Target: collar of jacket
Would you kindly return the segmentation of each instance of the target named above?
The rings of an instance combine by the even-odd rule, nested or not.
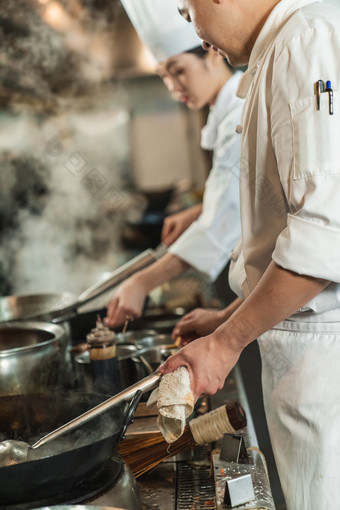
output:
[[[247,71],[244,74],[237,91],[237,96],[241,98],[245,98],[249,90],[257,70],[260,65],[263,58],[271,46],[280,30],[290,16],[299,9],[311,3],[322,3],[324,0],[281,0],[274,8],[271,12],[260,32],[256,40],[250,56],[248,67]]]
[[[215,104],[211,109],[209,113],[206,125],[201,129],[201,147],[206,150],[213,150],[217,141],[219,127],[231,107],[232,102],[239,99],[235,98],[237,89],[243,73],[240,71],[236,71],[223,86],[218,95]]]

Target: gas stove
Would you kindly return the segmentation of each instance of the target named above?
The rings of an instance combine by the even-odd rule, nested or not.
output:
[[[0,506],[0,510],[28,510],[57,505],[64,505],[87,504],[95,506],[104,506],[121,508],[125,510],[141,510],[141,504],[136,480],[128,467],[117,455],[109,461],[102,469],[89,479],[76,486],[70,491],[66,493],[55,495],[43,500],[38,500],[27,503],[17,504],[4,507]]]

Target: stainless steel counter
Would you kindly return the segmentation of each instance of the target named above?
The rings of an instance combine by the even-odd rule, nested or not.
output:
[[[175,510],[221,509],[228,508],[223,504],[221,490],[221,477],[211,477],[212,464],[210,448],[197,448],[186,455],[178,456],[163,463],[151,472],[137,479],[137,483],[140,493],[143,510]],[[219,391],[209,399],[211,409],[215,409],[229,401],[238,400],[246,411],[248,423],[247,428],[242,431],[246,446],[258,448],[257,440],[252,418],[243,385],[240,369],[236,366],[227,379],[223,389]],[[268,505],[263,508],[275,509],[269,489],[269,494],[267,499]],[[217,442],[215,447],[219,447],[221,442]]]

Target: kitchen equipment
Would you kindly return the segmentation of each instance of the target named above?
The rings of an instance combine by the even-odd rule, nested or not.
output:
[[[54,324],[36,321],[20,321],[0,324],[0,395],[9,394],[18,394],[40,392],[44,390],[48,390],[62,382],[62,378],[67,369],[67,338],[63,328]]]
[[[122,403],[132,398],[138,402],[143,392],[150,390],[155,386],[161,377],[161,373],[154,373],[138,382],[134,385],[99,404],[95,407],[78,416],[44,436],[32,445],[29,445],[27,442],[8,439],[2,444],[3,448],[3,455],[2,463],[7,464],[15,463],[13,461],[23,462],[30,457],[30,451],[36,449],[73,430],[83,424],[103,413],[109,409]],[[123,430],[123,434],[127,428],[127,424]]]
[[[124,403],[110,409],[106,408],[107,412],[98,414],[89,422],[65,435],[62,440],[55,441],[36,450],[30,450],[28,460],[18,464],[0,468],[0,507],[40,500],[58,496],[76,488],[80,492],[85,481],[109,470],[113,477],[121,472],[122,461],[116,453],[116,448],[133,416],[139,399],[134,399],[130,404]],[[1,418],[0,423],[0,438],[5,439],[18,439],[29,442],[75,417],[81,413],[101,404],[107,396],[88,394],[48,394],[8,396],[0,397]]]
[[[247,423],[246,415],[241,405],[237,402],[230,402],[224,406],[194,419],[186,426],[184,432],[181,437],[171,444],[167,443],[160,432],[146,434],[144,433],[132,435],[126,439],[126,441],[119,446],[119,452],[125,461],[130,467],[137,478],[149,471],[168,458],[191,449],[198,445],[202,445],[216,441],[221,438],[224,434],[231,434],[245,427]]]
[[[186,313],[182,307],[171,312],[165,312],[153,314],[151,313],[147,313],[141,317],[134,320],[131,326],[131,328],[138,330],[141,329],[151,329],[155,330],[159,333],[171,333],[173,329],[177,323],[183,316]]]
[[[139,357],[139,350],[137,346],[133,344],[120,344],[116,345],[121,385],[123,389],[127,388],[141,379],[151,374],[154,370],[143,354]],[[79,353],[74,356],[74,364],[77,383],[81,389],[93,391],[93,384],[90,363],[90,359],[89,352],[86,350],[80,353]]]
[[[116,334],[103,324],[99,317],[96,323],[96,328],[92,328],[90,333],[87,336],[87,343],[90,362],[91,373],[94,386],[96,392],[113,395],[119,392],[122,388],[121,383],[120,370],[118,362],[115,335]]]
[[[69,293],[57,294],[46,294],[13,296],[9,296],[0,298],[0,322],[35,318],[41,320],[45,320],[52,321],[56,323],[64,321],[75,314],[76,310],[116,286],[123,281],[136,272],[149,265],[159,258],[167,251],[165,245],[161,245],[154,250],[148,249],[113,271],[105,281],[97,283],[86,290],[77,297]]]
[[[66,433],[91,420],[109,409],[118,405],[130,399],[135,396],[137,392],[143,393],[155,387],[159,381],[161,375],[159,372],[155,372],[114,396],[106,400],[100,404],[68,422],[40,439],[31,446],[35,449],[49,442]]]
[[[137,330],[133,329],[133,322],[132,325],[132,329],[127,331],[124,333],[117,333],[115,337],[117,344],[140,344],[140,341],[144,341],[146,339],[150,339],[150,342],[155,336],[159,336],[158,335],[157,331],[152,329],[145,329]]]
[[[136,355],[141,360],[148,363],[151,367],[154,370],[179,348],[180,348],[179,341],[176,343],[173,342],[169,334],[163,334],[149,335],[139,338],[135,338],[133,335],[134,331],[131,331],[130,341],[138,348]]]

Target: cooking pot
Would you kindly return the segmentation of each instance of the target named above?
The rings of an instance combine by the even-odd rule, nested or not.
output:
[[[21,394],[38,392],[50,390],[62,381],[67,369],[67,338],[63,328],[54,324],[36,321],[20,321],[0,324],[0,395],[11,394]]]
[[[70,432],[32,451],[26,462],[0,468],[0,510],[10,505],[40,501],[49,498],[58,498],[79,487],[92,476],[109,467],[119,475],[124,463],[117,453],[117,446],[132,419],[139,399],[134,399],[130,404],[126,403],[110,409]],[[13,439],[22,440],[32,444],[35,440],[104,401],[109,397],[103,395],[70,393],[66,394],[53,393],[49,394],[42,394],[7,396],[0,397],[1,418],[0,423],[0,440]]]
[[[97,283],[86,290],[79,296],[77,297],[69,293],[57,294],[45,294],[14,296],[9,296],[0,298],[0,322],[27,319],[35,319],[52,321],[56,323],[64,321],[73,316],[79,308],[93,300],[107,291],[113,288],[136,272],[149,265],[160,257],[167,251],[165,245],[161,245],[155,250],[148,249],[143,252],[118,268],[113,272],[102,282]]]
[[[135,383],[149,375],[153,372],[153,369],[146,359],[141,354],[139,357],[138,347],[132,344],[126,344],[120,345],[119,343],[116,347],[116,352],[118,359],[121,385],[123,389],[130,387]],[[89,351],[84,351],[74,356],[74,364],[77,381],[79,387],[88,391],[93,391],[93,387],[90,360]]]

